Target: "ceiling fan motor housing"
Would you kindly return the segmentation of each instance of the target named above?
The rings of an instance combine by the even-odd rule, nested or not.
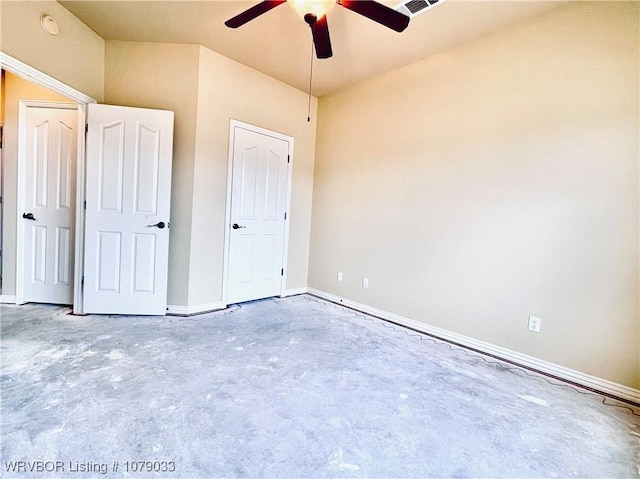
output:
[[[315,14],[311,13],[306,13],[303,18],[307,24],[311,26],[316,23],[318,18],[317,17]]]

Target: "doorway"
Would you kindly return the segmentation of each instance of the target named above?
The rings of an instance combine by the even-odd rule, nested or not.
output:
[[[29,212],[24,208],[24,198],[19,196],[19,158],[24,149],[19,148],[20,114],[21,100],[29,102],[42,102],[36,106],[49,107],[64,104],[69,108],[69,114],[77,117],[67,123],[84,124],[84,113],[86,105],[79,100],[87,97],[78,93],[74,99],[73,89],[56,88],[57,82],[51,78],[49,83],[37,81],[37,71],[0,52],[3,73],[2,104],[3,137],[2,160],[2,290],[0,302],[17,303],[18,288],[23,286],[17,277],[22,265],[18,257],[18,247],[23,245],[22,239],[18,240],[18,230],[24,226],[22,215]],[[80,155],[80,141],[84,142],[84,135],[78,135],[77,130],[73,136],[66,135],[67,140],[73,138],[72,145],[67,141],[67,147],[76,148],[75,152]],[[70,196],[75,192],[75,184],[62,185]],[[56,159],[48,169],[50,173],[57,168]],[[49,135],[52,140],[56,139],[61,132]],[[47,184],[48,193],[55,190],[58,186],[51,187]],[[70,211],[74,211],[78,205],[70,204]],[[73,298],[63,302],[70,304],[74,303]],[[74,247],[72,243],[69,250],[74,253]],[[45,136],[46,127],[40,131]],[[77,166],[73,157],[73,168]],[[78,174],[73,170],[70,175]],[[63,232],[59,231],[62,240]],[[65,198],[64,203],[71,198]]]
[[[86,238],[94,239],[103,233],[105,221],[90,222],[105,206],[106,196],[100,195],[97,202],[90,193],[111,191],[130,192],[136,204],[133,214],[141,225],[129,236],[121,222],[115,221],[117,227],[109,229],[110,236],[102,234],[102,239],[119,237],[123,238],[121,259],[127,260],[116,268],[112,266],[111,271],[129,271],[133,266],[134,278],[117,291],[122,301],[128,300],[129,306],[122,311],[116,301],[104,302],[96,312],[89,303],[87,312],[105,313],[162,315],[166,313],[168,250],[171,164],[173,133],[173,113],[138,108],[97,105],[95,100],[0,51],[0,62],[3,68],[22,81],[30,82],[76,103],[77,125],[83,125],[76,134],[75,199],[67,198],[71,210],[75,212],[73,239],[70,230],[56,238],[51,255],[44,228],[32,228],[33,237],[28,252],[38,265],[35,269],[39,279],[46,277],[47,266],[43,258],[57,255],[56,250],[61,243],[68,244],[73,254],[66,260],[70,273],[66,278],[72,285],[74,314],[84,314],[86,302],[108,288],[101,288],[109,282],[119,287],[116,278],[108,277],[109,267],[99,268],[100,264],[107,265],[107,242],[99,242],[88,256],[85,244],[92,245]],[[17,181],[18,133],[18,112],[13,130],[14,138],[6,144],[12,146],[11,164],[14,171],[10,181],[5,173],[2,179],[4,186],[9,185],[14,193],[11,205],[4,201],[3,237],[11,239],[10,255],[3,258],[3,278],[5,288],[0,296],[0,303],[25,303],[23,277],[18,277],[23,266],[18,264],[17,225],[24,221],[33,226],[38,218],[34,212],[18,207],[19,197],[15,193]],[[92,150],[91,166],[99,165],[97,174],[92,175],[85,162],[85,123],[88,130],[88,138],[100,146]],[[168,117],[171,123],[158,128],[148,121],[150,115]],[[108,107],[117,116],[104,124],[99,113]],[[85,276],[102,289],[85,289]],[[6,272],[11,274],[11,291],[7,291],[7,277]],[[154,296],[154,301],[139,299],[145,294]],[[158,239],[155,230],[161,231],[165,238]],[[136,302],[124,297],[137,295]],[[7,226],[12,227],[12,235],[7,235]],[[157,222],[155,216],[163,216]]]
[[[225,258],[225,275],[224,302],[230,304],[281,295],[285,287],[288,234],[293,138],[238,121],[232,120],[230,127],[229,168],[227,206],[227,220]]]

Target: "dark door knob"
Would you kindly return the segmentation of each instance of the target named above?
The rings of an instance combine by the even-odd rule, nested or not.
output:
[[[162,221],[152,225],[147,225],[147,227],[156,227],[160,229],[164,229],[166,225],[164,225],[166,224]]]
[[[29,220],[36,221],[36,219],[33,214],[34,213],[23,213],[22,217]]]
[[[235,222],[232,226],[233,229],[236,230],[234,229],[246,228],[246,226],[241,226],[236,223]]]

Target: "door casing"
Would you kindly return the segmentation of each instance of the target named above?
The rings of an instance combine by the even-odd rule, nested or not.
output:
[[[287,216],[284,227],[283,266],[284,273],[281,278],[280,289],[280,296],[284,295],[286,286],[289,238],[289,229],[290,223],[292,174],[294,159],[294,138],[289,136],[234,119],[230,119],[228,154],[227,177],[227,186],[225,220],[224,252],[223,271],[222,298],[223,307],[227,307],[230,239],[232,190],[234,146],[235,136],[235,129],[240,128],[280,139],[289,143],[289,150],[290,160],[287,165],[286,207]]]
[[[75,281],[76,278],[81,278],[84,267],[84,218],[85,182],[84,178],[85,160],[85,141],[84,128],[79,125],[86,125],[86,117],[87,103],[97,103],[96,100],[48,75],[1,51],[0,52],[0,65],[6,70],[39,85],[62,95],[77,103],[78,117],[78,136],[76,170],[75,240],[74,291],[74,299],[73,310],[74,314],[83,314],[82,305],[83,301],[81,281]],[[15,303],[18,299],[18,289],[22,279],[16,274],[16,294]]]

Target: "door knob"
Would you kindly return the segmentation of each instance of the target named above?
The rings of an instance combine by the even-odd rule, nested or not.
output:
[[[36,219],[33,214],[34,213],[23,213],[22,217],[25,219],[36,221]]]
[[[246,228],[246,226],[241,226],[236,223],[235,222],[232,226],[232,227],[234,230],[237,229]]]
[[[166,224],[162,221],[152,225],[145,225],[148,227],[156,227],[160,229],[164,229],[166,225],[164,225]]]

